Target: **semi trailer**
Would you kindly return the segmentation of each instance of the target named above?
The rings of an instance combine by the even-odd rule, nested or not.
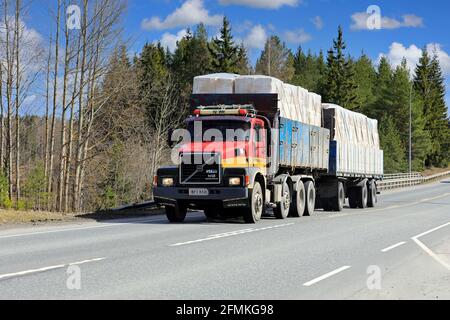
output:
[[[233,77],[226,77],[232,84],[230,89],[214,89],[194,91],[191,97],[191,113],[185,122],[184,139],[174,138],[172,131],[169,142],[175,151],[176,165],[158,168],[154,183],[154,198],[156,203],[165,207],[167,217],[170,222],[183,222],[189,209],[203,210],[208,219],[220,216],[241,215],[246,223],[255,223],[270,210],[277,219],[314,215],[315,208],[327,211],[342,211],[347,198],[351,208],[375,207],[377,200],[377,181],[383,178],[383,151],[379,149],[378,134],[375,121],[361,115],[332,104],[321,104],[320,97],[289,85],[280,85],[280,81],[269,77]],[[276,83],[273,90],[260,84],[254,87],[253,82]],[[246,89],[237,90],[238,83]],[[295,95],[290,97],[285,91]]]

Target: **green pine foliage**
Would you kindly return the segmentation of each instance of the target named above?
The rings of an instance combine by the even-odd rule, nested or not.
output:
[[[357,91],[358,87],[355,75],[355,63],[351,57],[346,57],[344,51],[347,47],[343,38],[343,31],[341,26],[338,27],[338,37],[333,42],[333,47],[328,51],[327,62],[327,68],[323,84],[322,93],[324,102],[334,103],[351,110],[359,110],[358,92]]]
[[[277,36],[271,36],[266,42],[263,50],[257,61],[255,70],[256,74],[272,76],[286,82],[291,82],[295,72],[294,62],[295,58],[291,51],[281,39]]]
[[[222,27],[220,31],[220,36],[214,39],[210,42],[208,47],[212,58],[212,72],[238,73],[239,71],[237,67],[237,63],[239,59],[238,52],[239,54],[239,47],[235,45],[231,31],[231,27],[228,19],[224,16]]]
[[[407,166],[407,162],[404,151],[404,146],[401,140],[395,124],[392,117],[388,115],[384,115],[380,122],[379,128],[381,148],[384,150],[384,163],[385,173],[389,174],[390,173],[406,172],[408,170]]]

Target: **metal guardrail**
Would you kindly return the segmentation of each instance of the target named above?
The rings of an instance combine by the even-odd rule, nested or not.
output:
[[[446,171],[448,172],[444,172],[429,176],[424,176],[421,174],[416,172],[414,173],[403,173],[389,174],[385,175],[383,180],[378,183],[378,188],[380,191],[385,190],[405,187],[417,185],[433,181],[446,176],[450,176],[450,171]]]

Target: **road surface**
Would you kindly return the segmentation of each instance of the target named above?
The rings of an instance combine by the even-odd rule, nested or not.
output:
[[[255,225],[248,225],[238,221],[207,222],[202,213],[192,213],[185,224],[169,224],[163,216],[102,223],[88,223],[5,230],[0,232],[0,299],[450,299],[450,179],[435,184],[388,192],[381,196],[379,205],[376,209],[360,210],[345,209],[342,213],[325,213],[317,210],[313,217],[279,220],[268,218]]]

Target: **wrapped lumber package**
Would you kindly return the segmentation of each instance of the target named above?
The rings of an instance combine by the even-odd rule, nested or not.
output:
[[[223,73],[219,73],[215,74],[212,74],[200,76],[194,78],[193,89],[193,94],[233,94],[234,92],[235,79],[240,76],[235,74]]]
[[[240,94],[254,94],[271,93],[278,94],[278,107],[280,111],[280,116],[292,120],[316,126],[321,126],[321,98],[318,94],[311,93],[300,87],[284,83],[280,80],[269,76],[253,75],[251,76],[241,76],[235,79],[235,93]]]
[[[337,105],[331,104],[322,104],[322,109],[333,109],[335,112],[335,127],[334,140],[347,143],[348,144],[362,145],[367,147],[380,148],[378,129],[378,124],[377,120],[371,119],[364,115],[363,114],[351,111]]]
[[[348,110],[337,105],[331,104],[322,104],[324,115],[324,126],[328,128],[332,133],[333,138],[330,149],[330,171],[336,174],[345,175],[383,175],[383,152],[380,148],[377,120],[371,119],[362,114]]]

